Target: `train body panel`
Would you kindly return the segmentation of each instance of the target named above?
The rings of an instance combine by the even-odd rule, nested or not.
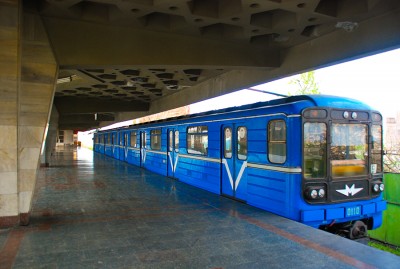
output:
[[[380,225],[383,211],[386,205],[382,198],[383,185],[381,181],[383,175],[381,149],[382,120],[380,114],[373,111],[366,105],[356,100],[329,96],[296,96],[262,103],[214,111],[163,121],[131,126],[127,128],[95,133],[95,151],[181,181],[214,193],[230,197],[260,208],[315,227],[330,227],[336,223],[353,222],[360,219],[367,223],[369,228],[375,228]],[[354,130],[361,134],[361,138],[355,138],[350,135]]]
[[[220,193],[220,163],[211,159],[207,160],[206,159],[194,158],[192,156],[186,155],[179,155],[179,162],[177,168],[175,172],[175,177],[181,181],[208,191],[218,194]]]

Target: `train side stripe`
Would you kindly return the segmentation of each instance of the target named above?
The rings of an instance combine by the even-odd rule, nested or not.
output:
[[[271,170],[280,172],[295,173],[301,173],[303,168],[299,167],[280,167],[276,166],[259,164],[253,163],[246,163],[246,167],[256,168],[266,170]],[[221,160],[216,158],[212,158],[197,156],[182,154],[178,154],[179,157],[184,158],[188,158],[201,160],[206,161],[221,163],[224,163],[224,159]]]
[[[299,167],[282,167],[267,165],[258,164],[252,163],[248,163],[247,166],[252,168],[256,168],[266,170],[271,170],[280,172],[295,173],[301,173],[302,171],[303,170]]]
[[[182,158],[187,158],[200,160],[219,163],[223,162],[221,160],[216,158],[212,158],[197,156],[183,154],[179,154],[177,155],[181,157]]]

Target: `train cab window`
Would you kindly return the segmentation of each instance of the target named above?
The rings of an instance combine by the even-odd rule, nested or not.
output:
[[[224,129],[224,158],[228,158],[227,159],[232,157],[232,129],[228,127]]]
[[[271,163],[275,163],[282,164],[286,161],[286,124],[284,120],[274,120],[269,123],[268,128],[268,158]]]
[[[156,150],[161,150],[161,129],[157,129],[155,130],[151,130],[150,135],[150,145],[151,149]]]
[[[326,165],[327,151],[326,146],[327,128],[325,123],[312,122],[305,122],[303,129],[303,156],[303,163],[304,177],[309,179],[318,178],[325,178],[327,170],[326,169]]]
[[[187,149],[188,153],[202,155],[207,155],[208,151],[208,127],[206,126],[196,126],[192,127],[187,128]]]
[[[130,135],[130,146],[136,148],[137,148],[137,133],[135,132],[131,132]]]
[[[380,125],[373,125],[372,128],[372,144],[371,155],[372,159],[371,168],[371,173],[381,173],[382,171],[382,126]]]
[[[238,135],[237,148],[238,153],[237,158],[240,160],[246,160],[247,158],[247,128],[243,126],[241,126],[237,128]]]
[[[179,152],[179,131],[175,131],[175,152]]]
[[[368,144],[367,140],[368,136],[368,129],[366,124],[342,124],[336,123],[331,125],[331,134],[330,157],[331,169],[333,178],[347,176],[365,175],[367,173],[368,153]]]

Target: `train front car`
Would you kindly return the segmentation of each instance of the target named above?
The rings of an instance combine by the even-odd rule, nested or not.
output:
[[[368,229],[374,229],[380,226],[382,222],[382,213],[386,208],[386,203],[381,196],[384,189],[383,179],[382,142],[382,116],[377,112],[373,111],[367,106],[355,100],[332,97],[325,107],[306,108],[302,113],[303,153],[302,194],[305,204],[301,213],[301,221],[309,225],[335,233],[344,234],[353,239],[366,235]]]

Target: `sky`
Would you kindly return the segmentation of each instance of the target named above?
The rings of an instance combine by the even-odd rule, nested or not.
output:
[[[315,70],[315,79],[319,87],[321,94],[335,95],[353,98],[364,102],[373,108],[381,112],[384,117],[391,117],[395,116],[397,111],[400,111],[400,98],[396,96],[400,89],[400,49],[394,50],[324,68]],[[222,108],[221,104],[228,104],[232,106],[269,100],[276,97],[267,94],[244,90],[191,105],[191,111],[194,113],[211,109]],[[288,83],[296,76],[290,77],[252,87],[254,88],[282,94],[295,93],[297,89],[296,86]],[[243,102],[243,97],[244,93],[246,97],[245,102]]]

